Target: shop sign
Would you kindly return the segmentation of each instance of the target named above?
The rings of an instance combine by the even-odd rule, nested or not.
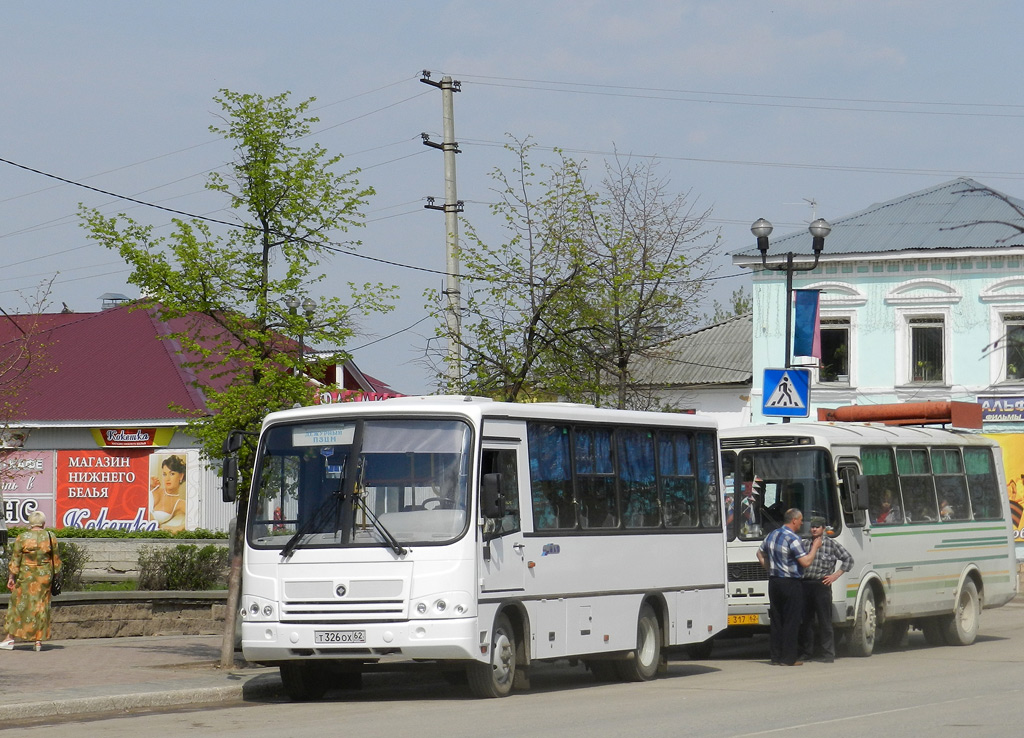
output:
[[[982,423],[1009,422],[1024,422],[1024,396],[1012,396],[990,397],[979,396],[978,401],[982,408]]]
[[[2,486],[3,514],[8,527],[26,527],[28,515],[35,510],[40,510],[46,515],[48,525],[53,525],[54,517],[54,451],[17,451],[5,454],[0,462],[0,486]]]
[[[98,428],[91,431],[99,447],[160,447],[169,445],[176,428],[171,428]]]

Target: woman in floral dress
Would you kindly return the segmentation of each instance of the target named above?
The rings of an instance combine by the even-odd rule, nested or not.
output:
[[[28,516],[30,528],[16,538],[9,564],[8,588],[11,592],[5,623],[6,639],[0,643],[0,649],[9,650],[13,648],[14,640],[35,641],[35,651],[41,651],[41,642],[50,638],[51,632],[50,584],[53,574],[61,569],[61,564],[55,538],[45,530],[46,519],[43,512],[36,510]]]

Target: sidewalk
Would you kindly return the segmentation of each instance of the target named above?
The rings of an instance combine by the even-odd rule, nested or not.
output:
[[[45,642],[41,652],[35,652],[30,643],[18,643],[12,651],[0,651],[0,722],[57,716],[230,702],[273,696],[281,692],[278,670],[247,665],[239,659],[235,668],[225,671],[218,668],[221,636],[156,636],[66,640]]]

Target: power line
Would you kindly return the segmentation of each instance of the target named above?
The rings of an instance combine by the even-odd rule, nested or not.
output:
[[[549,146],[537,144],[538,148],[549,150],[557,149],[572,154],[604,156],[623,156],[629,158],[743,166],[810,170],[904,175],[947,176],[953,177],[962,176],[963,171],[914,168],[877,167],[796,163],[750,160],[736,160],[717,158],[688,157],[673,155],[639,153],[575,148],[560,146]],[[1024,172],[989,171],[975,171],[973,176],[1009,179],[1024,179]],[[481,139],[462,138],[459,143],[467,146],[506,147],[504,142]]]
[[[258,231],[261,229],[242,223],[232,222],[171,208],[95,187],[50,173],[0,157],[0,162],[34,173],[40,176],[51,178],[71,185],[130,202],[188,218],[222,225],[233,228]],[[330,251],[385,265],[444,276],[449,276],[447,271],[412,265],[363,254],[333,242],[315,244]],[[492,277],[462,275],[473,281],[492,281]],[[708,280],[722,279],[746,275],[738,274],[717,278],[708,276]],[[294,238],[301,242],[308,242],[304,239],[279,233],[278,235]],[[675,283],[683,284],[697,280],[683,280]]]
[[[578,94],[712,104],[854,112],[1008,118],[1024,118],[1024,113],[980,112],[969,112],[934,110],[914,110],[883,108],[845,107],[836,104],[948,107],[1005,109],[1023,109],[1024,105],[1000,103],[967,103],[821,97],[760,94],[611,85],[576,82],[511,78],[467,74],[458,76],[463,80],[486,80],[475,82],[479,85]],[[798,102],[768,102],[773,100],[785,100]],[[685,95],[705,97],[678,97]]]

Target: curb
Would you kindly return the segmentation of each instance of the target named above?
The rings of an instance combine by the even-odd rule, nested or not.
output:
[[[74,692],[82,692],[86,690],[66,690],[64,695],[58,694],[50,700],[12,704],[0,704],[0,722],[97,713],[113,713],[149,709],[220,703],[225,703],[264,699],[279,695],[282,687],[279,677],[275,672],[249,675],[230,674],[225,679],[227,683],[220,685],[197,685],[171,689],[155,685],[152,690],[140,689],[140,685],[131,686],[124,694],[110,694],[108,689],[105,694],[70,696]]]

